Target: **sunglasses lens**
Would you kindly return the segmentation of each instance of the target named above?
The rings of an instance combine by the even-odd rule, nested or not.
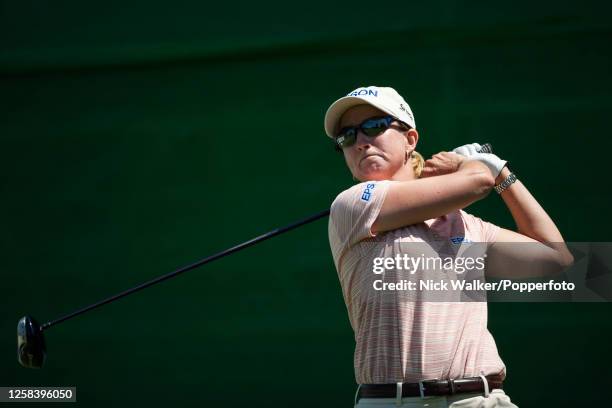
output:
[[[341,129],[341,130],[336,138],[336,145],[340,148],[345,148],[353,145],[356,141],[358,129],[360,129],[367,137],[376,137],[389,128],[391,123],[394,119],[390,117],[374,118],[365,121],[358,127],[348,127]]]
[[[355,143],[356,135],[356,128],[345,128],[340,131],[336,139],[337,145],[342,148],[350,146]]]
[[[390,123],[386,118],[381,118],[377,119],[371,119],[364,122],[361,126],[362,131],[369,137],[377,136],[388,128]]]

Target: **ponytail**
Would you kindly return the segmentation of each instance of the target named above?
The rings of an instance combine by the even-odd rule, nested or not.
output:
[[[415,175],[418,179],[420,176],[424,166],[424,159],[422,155],[416,151],[413,151],[411,155],[412,164]]]

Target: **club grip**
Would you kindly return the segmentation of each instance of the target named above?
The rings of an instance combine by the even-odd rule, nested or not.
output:
[[[482,147],[479,150],[480,153],[493,153],[492,145],[490,143],[486,143],[480,146]]]

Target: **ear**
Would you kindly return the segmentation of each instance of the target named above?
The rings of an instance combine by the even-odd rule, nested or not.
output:
[[[417,142],[418,144],[419,135],[416,129],[408,129],[404,134],[405,137],[407,142],[407,146],[406,146],[408,150],[414,151],[416,148]]]

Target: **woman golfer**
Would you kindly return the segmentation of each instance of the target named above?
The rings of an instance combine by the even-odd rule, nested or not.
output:
[[[424,301],[425,295],[415,298],[411,290],[396,290],[400,277],[410,279],[409,264],[400,262],[407,257],[424,259],[423,248],[439,255],[456,254],[456,247],[468,243],[486,243],[486,265],[513,265],[518,273],[526,273],[536,265],[559,271],[574,261],[555,224],[526,188],[506,167],[506,162],[491,154],[479,153],[479,144],[464,145],[452,152],[441,152],[426,161],[415,151],[419,138],[411,108],[393,88],[371,86],[356,89],[330,106],[325,116],[325,130],[342,152],[350,172],[359,183],[339,194],[332,205],[329,226],[329,239],[351,324],[355,334],[354,368],[358,387],[355,400],[358,407],[376,406],[433,407],[516,407],[502,389],[506,368],[498,353],[495,342],[487,327],[487,302]],[[464,207],[485,197],[494,188],[501,195],[517,225],[517,232],[501,228],[462,211]],[[421,265],[418,276],[426,279],[428,272]],[[530,243],[520,247],[501,243]]]

